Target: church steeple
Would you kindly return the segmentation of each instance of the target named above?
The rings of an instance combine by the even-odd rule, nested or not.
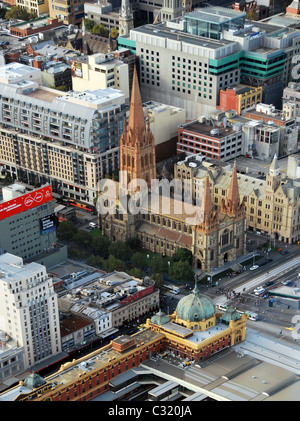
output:
[[[120,140],[120,156],[121,184],[123,187],[127,187],[128,183],[135,179],[141,179],[146,181],[147,185],[151,185],[151,180],[156,178],[155,140],[150,129],[149,119],[147,126],[146,126],[136,68],[134,70],[128,125],[124,124],[124,130]]]
[[[122,0],[121,6],[119,14],[119,36],[121,36],[128,35],[130,31],[134,26],[134,20],[132,11],[131,6],[129,0]]]
[[[132,87],[129,116],[128,129],[129,132],[130,130],[139,136],[144,131],[146,127],[144,114],[141,97],[139,85],[136,68],[134,68],[134,72],[133,76]]]
[[[212,203],[210,189],[210,182],[208,174],[205,178],[204,187],[203,209],[203,219],[204,223],[208,222],[208,221],[210,218],[212,211]]]
[[[237,173],[236,166],[236,162],[235,162],[233,167],[231,181],[227,198],[227,208],[229,208],[232,212],[236,211],[240,204],[240,198],[238,184]]]

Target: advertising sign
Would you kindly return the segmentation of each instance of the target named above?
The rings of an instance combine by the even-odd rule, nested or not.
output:
[[[1,220],[32,208],[52,200],[52,193],[51,186],[47,186],[33,191],[29,193],[23,195],[0,204],[0,220]]]
[[[77,61],[71,61],[71,75],[74,77],[78,77],[82,78],[83,76],[82,67],[82,63]]]
[[[43,218],[40,219],[41,229],[41,235],[43,235],[52,231],[56,230],[55,222],[55,218],[54,214],[43,217]]]

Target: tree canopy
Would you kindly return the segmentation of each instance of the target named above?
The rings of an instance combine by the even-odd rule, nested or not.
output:
[[[5,17],[7,19],[18,19],[26,21],[32,20],[37,18],[37,14],[34,12],[24,9],[20,6],[15,6],[6,12]]]

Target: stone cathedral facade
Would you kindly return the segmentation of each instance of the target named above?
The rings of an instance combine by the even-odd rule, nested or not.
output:
[[[156,179],[155,156],[155,141],[148,125],[145,121],[136,70],[134,74],[128,125],[126,125],[120,141],[120,178],[117,197],[112,198],[103,191],[100,195],[103,201],[110,202],[108,207],[114,212],[102,212],[100,217],[103,234],[108,236],[111,241],[124,241],[128,238],[136,237],[140,239],[144,248],[170,258],[180,248],[186,248],[192,251],[193,257],[193,266],[204,271],[209,271],[246,253],[246,218],[244,205],[240,198],[237,178],[236,165],[233,169],[230,186],[227,197],[217,209],[214,204],[211,181],[208,175],[203,181],[203,185],[200,203],[194,204],[183,203],[182,196],[177,196],[169,189],[170,196],[164,196],[164,191],[154,195],[151,182]],[[139,192],[135,205],[138,201],[138,212],[131,212],[128,205]],[[146,181],[141,189],[135,182],[137,179]],[[132,186],[131,191],[125,189],[129,182]],[[122,192],[122,201],[119,193]]]

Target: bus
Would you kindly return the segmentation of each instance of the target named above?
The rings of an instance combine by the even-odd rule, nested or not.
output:
[[[168,288],[168,291],[172,293],[177,295],[178,294],[180,293],[180,288],[178,286],[168,285],[164,285],[167,290]]]

